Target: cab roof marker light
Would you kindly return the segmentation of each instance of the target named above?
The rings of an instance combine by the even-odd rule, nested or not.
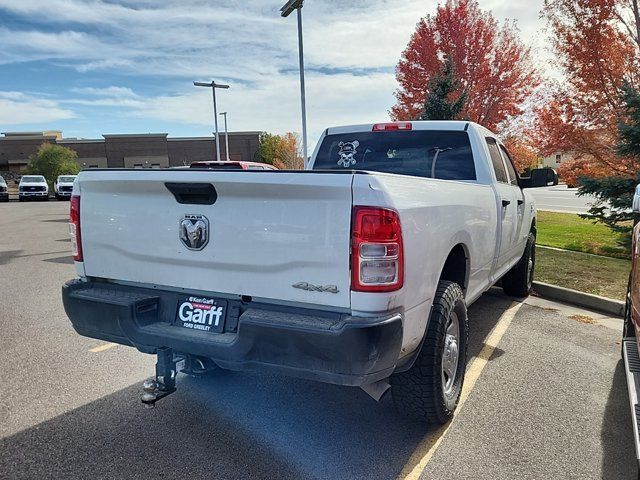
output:
[[[412,130],[412,122],[392,122],[390,123],[380,123],[374,125],[372,131],[408,131]]]

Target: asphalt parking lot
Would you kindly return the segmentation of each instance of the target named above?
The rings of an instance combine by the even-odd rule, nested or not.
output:
[[[620,359],[620,320],[534,298],[520,304],[494,290],[470,307],[470,358],[462,407],[447,428],[425,428],[397,416],[388,396],[378,404],[358,390],[275,376],[218,371],[201,380],[179,375],[177,392],[159,403],[155,410],[145,410],[139,403],[140,383],[152,373],[154,359],[128,348],[80,337],[72,329],[61,306],[60,285],[75,275],[67,232],[68,202],[0,204],[0,350],[3,359],[0,371],[0,478],[188,478],[245,479],[249,478],[478,479],[636,479],[636,465],[623,365]]]

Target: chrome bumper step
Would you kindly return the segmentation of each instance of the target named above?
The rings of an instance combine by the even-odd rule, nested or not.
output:
[[[640,357],[636,338],[631,337],[623,339],[623,354],[631,412],[637,461],[640,469],[640,406],[639,402],[640,382]]]

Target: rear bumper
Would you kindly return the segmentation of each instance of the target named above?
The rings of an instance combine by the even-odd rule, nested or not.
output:
[[[173,324],[179,297],[185,296],[175,292],[75,280],[64,285],[62,291],[64,307],[76,331],[85,336],[132,346],[146,353],[155,353],[158,348],[171,348],[177,352],[210,358],[221,367],[233,370],[256,370],[274,372],[336,384],[358,386],[386,378],[394,371],[400,353],[402,338],[402,316],[396,313],[374,318],[354,317],[338,313],[270,305],[253,302],[246,304],[238,300],[229,300],[225,333],[220,334],[191,330]]]

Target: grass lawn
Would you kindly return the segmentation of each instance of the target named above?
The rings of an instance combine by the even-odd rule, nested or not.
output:
[[[620,258],[629,258],[629,252],[618,244],[620,235],[611,231],[608,227],[602,224],[593,224],[590,220],[585,220],[574,214],[538,211],[537,244],[570,250]]]
[[[631,266],[630,260],[604,257],[599,257],[573,252],[563,252],[541,248],[536,248],[535,280],[619,300],[624,300]]]

